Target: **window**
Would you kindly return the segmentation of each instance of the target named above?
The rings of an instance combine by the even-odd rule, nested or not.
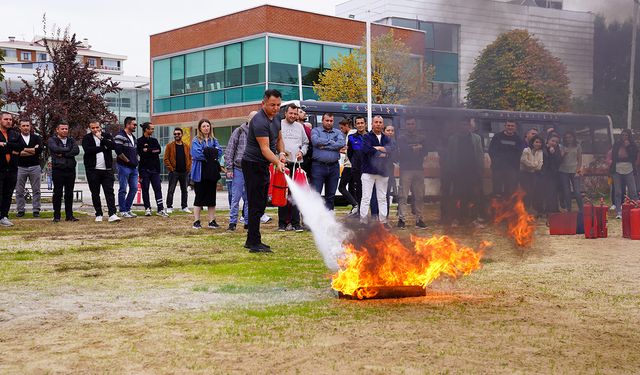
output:
[[[298,86],[286,85],[282,85],[270,84],[269,87],[271,89],[276,89],[281,92],[283,101],[291,100],[295,100],[299,99],[299,97]]]
[[[318,80],[318,77],[322,69],[322,45],[312,43],[300,42],[302,79],[303,85],[313,85],[314,82]]]
[[[32,56],[31,52],[21,52],[21,60],[27,61],[31,61],[32,59],[31,55]]]
[[[204,107],[204,99],[205,95],[203,94],[193,94],[195,95],[190,95],[186,96],[185,101],[185,109],[201,108]]]
[[[242,89],[240,88],[235,88],[233,89],[229,89],[225,90],[225,104],[231,104],[238,103],[242,102]]]
[[[458,82],[458,55],[453,53],[430,51],[426,51],[426,62],[435,67],[435,75],[434,80],[441,82]]]
[[[213,92],[209,92],[205,94],[205,105],[206,107],[222,105],[224,104],[224,92],[222,91],[215,91]]]
[[[265,82],[265,37],[247,41],[242,43],[242,55],[243,77],[243,84],[251,84]]]
[[[171,95],[177,95],[184,94],[184,85],[185,81],[184,72],[184,61],[185,55],[182,56],[172,57],[171,60]]]
[[[204,52],[203,51],[199,52],[191,53],[186,55],[186,61],[185,65],[186,73],[185,92],[188,93],[195,92],[199,92],[204,90]]]
[[[269,38],[269,72],[270,76],[269,81],[272,82],[296,84],[298,83],[298,75],[297,66],[299,63],[299,44],[297,41],[278,38]]]
[[[123,108],[131,108],[131,98],[121,98],[120,101],[120,107]]]
[[[205,78],[206,90],[218,90],[225,87],[224,78],[224,47],[220,47],[205,51]]]
[[[106,101],[108,107],[117,108],[117,97],[105,97],[105,101]]]
[[[95,68],[97,66],[96,59],[94,58],[87,58],[87,64],[90,68],[91,67]]]
[[[18,58],[17,57],[17,51],[14,49],[4,49],[3,52],[5,58],[14,59]]]
[[[243,102],[247,102],[258,101],[262,100],[264,93],[265,87],[263,83],[259,85],[245,86],[242,93]]]
[[[116,60],[111,60],[103,59],[102,62],[102,69],[113,70],[120,70],[120,61]]]
[[[401,18],[397,18],[393,17],[395,18],[391,18],[391,23],[393,26],[406,27],[404,28],[418,29],[418,21],[416,20],[407,19]]]
[[[230,87],[239,86],[242,84],[241,51],[241,43],[235,43],[224,47],[225,51],[225,79],[226,87]]]
[[[433,23],[434,31],[434,49],[442,51],[457,52],[458,50],[458,25],[447,24]]]
[[[157,60],[153,62],[153,99],[164,97],[168,97],[170,94],[170,59],[164,59],[162,60]]]
[[[170,105],[170,99],[168,98],[166,99],[154,100],[154,107],[153,109],[155,113],[158,113],[167,112],[171,110]]]
[[[40,61],[45,61],[49,60],[47,58],[47,54],[45,53],[38,53],[37,56],[37,60]]]
[[[425,48],[429,49],[433,49],[435,45],[434,40],[434,28],[433,23],[427,22],[420,22],[420,24],[419,29],[425,32]]]
[[[324,55],[323,58],[323,68],[328,69],[332,60],[340,57],[341,56],[347,55],[351,52],[349,48],[342,47],[330,46],[325,45],[323,48]]]

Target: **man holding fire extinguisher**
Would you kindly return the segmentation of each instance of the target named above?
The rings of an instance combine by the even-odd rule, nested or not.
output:
[[[302,167],[297,163],[302,163],[303,157],[307,152],[309,141],[305,132],[303,125],[298,122],[298,108],[293,102],[286,107],[285,119],[281,119],[281,132],[286,154],[286,167],[290,170],[290,175],[293,179],[296,167]],[[303,232],[303,228],[300,224],[300,215],[299,210],[296,205],[288,201],[286,205],[278,208],[278,231],[294,230],[297,232]]]
[[[262,109],[250,120],[246,146],[241,165],[245,180],[245,187],[247,194],[249,210],[247,239],[244,245],[251,253],[272,252],[270,246],[262,243],[260,231],[260,219],[266,209],[270,176],[269,171],[269,164],[273,163],[278,171],[284,172],[286,156],[281,130],[281,123],[278,114],[281,104],[281,93],[273,88],[265,91],[262,103]]]

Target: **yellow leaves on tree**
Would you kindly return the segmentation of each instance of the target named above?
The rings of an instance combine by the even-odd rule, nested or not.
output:
[[[372,53],[372,99],[374,103],[400,104],[423,103],[432,100],[433,96],[431,81],[433,70],[430,66],[425,65],[422,57],[411,55],[409,47],[400,40],[394,38],[393,31],[373,39],[371,47]],[[332,60],[329,68],[320,74],[318,82],[314,82],[314,89],[321,101],[366,103],[366,47],[363,42],[362,47],[348,55],[341,55],[337,58]]]

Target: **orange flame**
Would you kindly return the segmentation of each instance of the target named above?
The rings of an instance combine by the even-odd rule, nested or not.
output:
[[[470,248],[460,246],[452,239],[446,236],[426,238],[411,236],[414,249],[410,249],[404,246],[396,236],[381,228],[370,234],[363,245],[357,249],[353,244],[345,244],[345,257],[339,261],[341,269],[333,275],[332,288],[344,294],[356,297],[360,299],[374,297],[378,291],[372,287],[391,286],[421,286],[426,287],[443,274],[455,278],[461,274],[467,275],[481,267],[480,260],[484,248],[490,244],[483,241],[478,252]]]
[[[522,190],[518,190],[508,201],[500,202],[496,200],[492,200],[492,207],[495,213],[494,223],[499,224],[506,221],[507,225],[507,232],[509,236],[513,237],[518,247],[529,247],[533,242],[533,237],[535,230],[535,220],[534,216],[527,213],[523,200],[525,194]]]

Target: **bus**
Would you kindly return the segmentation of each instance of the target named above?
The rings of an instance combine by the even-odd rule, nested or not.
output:
[[[440,193],[439,178],[440,174],[438,150],[446,146],[447,139],[452,134],[453,122],[461,118],[474,118],[477,130],[482,139],[485,152],[485,168],[484,191],[491,192],[490,171],[490,159],[486,153],[493,135],[501,132],[506,121],[515,121],[518,127],[517,131],[522,137],[530,128],[535,128],[543,135],[550,127],[561,135],[570,130],[574,131],[583,151],[583,167],[586,179],[593,178],[601,180],[608,175],[605,158],[613,143],[613,125],[610,116],[567,113],[527,112],[462,108],[373,104],[372,109],[373,116],[381,115],[386,123],[394,125],[397,135],[402,133],[405,118],[415,118],[419,129],[427,134],[430,145],[430,151],[423,164],[425,177],[425,197],[437,197]],[[334,126],[338,129],[341,119],[367,115],[367,105],[362,103],[347,103],[308,101],[292,101],[305,111],[312,126],[321,126],[323,113],[330,112],[334,114]],[[396,168],[396,178],[398,175],[398,168]],[[283,109],[288,103],[283,104]],[[587,186],[591,185],[586,181]]]

